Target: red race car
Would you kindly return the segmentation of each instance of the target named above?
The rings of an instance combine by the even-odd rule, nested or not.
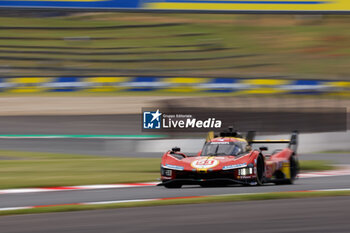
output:
[[[254,140],[255,132],[250,131],[245,138],[231,128],[228,131],[220,133],[220,136],[214,136],[213,132],[209,133],[203,148],[196,156],[188,156],[180,152],[180,148],[175,147],[165,153],[162,158],[161,165],[161,184],[167,188],[180,188],[184,185],[198,184],[203,187],[214,186],[223,186],[232,184],[255,185],[261,185],[264,183],[287,184],[292,184],[296,178],[299,171],[299,165],[296,152],[297,144],[298,132],[294,131],[291,136],[291,140]],[[260,144],[277,143],[285,143],[289,145],[286,148],[277,150],[270,154],[265,153],[269,149],[265,146],[262,146],[257,149],[252,149],[252,144],[256,143]]]

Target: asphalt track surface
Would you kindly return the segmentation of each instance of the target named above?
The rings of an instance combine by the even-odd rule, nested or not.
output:
[[[0,134],[101,134],[105,135],[112,134],[110,135],[125,134],[142,134],[141,126],[142,128],[141,114],[113,114],[109,115],[81,115],[37,116],[0,116]]]
[[[263,186],[238,186],[226,187],[204,188],[197,186],[185,186],[180,189],[167,189],[163,187],[157,186],[130,188],[90,190],[60,191],[36,193],[10,194],[0,194],[0,208],[43,205],[51,205],[89,202],[112,201],[142,199],[180,197],[228,194],[259,193],[289,191],[317,190],[322,189],[341,189],[350,187],[350,176],[335,176],[333,177],[305,178],[297,180],[294,185],[269,185],[267,184]]]
[[[1,217],[0,221],[1,231],[9,233],[50,233],[73,232],[77,233],[142,232],[150,232],[154,233],[161,232],[173,233],[184,232],[198,233],[207,232],[274,233],[294,233],[298,232],[319,233],[326,233],[333,232],[342,233],[349,232],[350,197],[326,197],[320,198],[276,200],[227,203],[223,203],[188,205],[166,206],[135,208],[102,210],[45,214],[25,215]]]

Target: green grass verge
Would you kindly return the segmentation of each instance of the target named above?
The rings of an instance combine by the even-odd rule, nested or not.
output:
[[[333,150],[335,151],[332,150],[328,151],[322,151],[318,153],[321,153],[332,154],[330,153],[334,154],[332,153],[337,154],[349,154],[350,156],[350,151],[346,151],[346,150],[343,151],[339,150],[341,151],[337,150]]]
[[[309,171],[326,170],[332,170],[336,168],[332,163],[331,161],[321,160],[311,160],[309,161],[300,161],[300,169],[304,171]]]
[[[0,151],[0,189],[8,188],[31,187],[57,186],[98,184],[155,181],[159,176],[160,158],[131,158],[111,157],[93,156],[73,155],[49,153],[27,152]]]
[[[305,198],[330,197],[335,196],[350,196],[350,191],[317,191],[313,192],[284,192],[272,193],[250,194],[234,195],[212,196],[195,198],[185,199],[164,200],[156,201],[135,202],[125,203],[112,204],[90,205],[76,205],[68,206],[70,205],[48,207],[44,207],[32,209],[17,210],[5,211],[1,211],[0,215],[30,214],[57,212],[78,211],[87,210],[110,209],[133,207],[160,206],[168,205],[191,204],[211,203],[230,202],[248,201],[267,200]]]
[[[101,184],[118,183],[139,182],[156,181],[159,175],[160,158],[133,158],[111,157],[49,153],[8,151],[0,151],[0,189],[14,188],[37,187],[69,186],[78,185]],[[327,161],[301,161],[301,169],[309,171],[312,170],[327,170],[335,168]]]

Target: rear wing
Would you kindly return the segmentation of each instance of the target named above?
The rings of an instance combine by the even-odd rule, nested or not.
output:
[[[251,143],[265,143],[263,144],[268,143],[290,143],[291,141],[287,139],[281,139],[279,140],[252,140]]]
[[[258,140],[254,139],[255,137],[255,131],[248,131],[248,132],[245,138],[249,145],[254,144],[274,144],[279,143],[284,144],[282,143],[288,144],[288,148],[289,148],[295,152],[296,152],[298,144],[298,131],[293,131],[291,135],[290,139],[270,140]],[[213,138],[217,137],[214,133],[213,131],[209,131],[206,138],[206,143],[213,139]],[[229,135],[231,136],[234,134],[238,136],[233,136],[234,137],[241,137],[241,135],[236,131],[232,131],[232,128],[229,129],[231,130],[227,133],[224,132],[224,135]]]
[[[258,140],[254,139],[255,135],[255,132],[253,131],[249,131],[246,137],[247,141],[248,141],[249,145],[254,144],[276,144],[288,144],[288,148],[289,148],[295,152],[296,152],[298,144],[298,131],[293,131],[290,139],[269,140],[264,140],[266,139],[260,140]]]

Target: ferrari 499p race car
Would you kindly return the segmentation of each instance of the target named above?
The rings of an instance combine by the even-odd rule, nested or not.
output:
[[[180,148],[175,147],[165,153],[162,158],[161,165],[161,184],[167,188],[180,188],[184,185],[197,184],[203,187],[214,186],[223,186],[232,184],[255,185],[261,185],[264,183],[287,184],[292,184],[296,178],[299,171],[299,165],[296,152],[297,146],[298,132],[294,131],[291,136],[290,140],[254,140],[255,132],[251,131],[247,133],[246,137],[242,137],[238,132],[231,130],[220,133],[220,136],[214,136],[214,132],[209,132],[207,139],[201,151],[195,156],[188,156],[180,152]],[[252,144],[257,143],[262,145],[272,143],[284,143],[289,145],[285,148],[276,150],[270,154],[265,153],[269,149],[265,146],[262,146],[257,149],[252,149]]]

